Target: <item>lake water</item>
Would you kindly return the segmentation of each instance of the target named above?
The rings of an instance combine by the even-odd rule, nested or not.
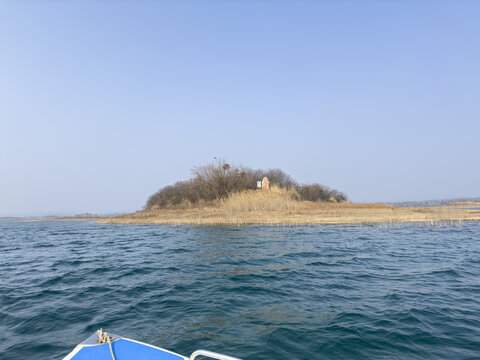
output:
[[[0,222],[0,359],[61,359],[81,341],[99,328],[188,355],[199,347],[249,359],[480,359],[480,224],[430,226],[419,224],[348,226],[340,225],[278,227],[257,226],[229,227],[100,225],[90,222]]]

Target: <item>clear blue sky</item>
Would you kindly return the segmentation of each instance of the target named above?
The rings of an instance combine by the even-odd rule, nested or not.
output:
[[[189,178],[191,166],[212,162],[214,156],[256,168],[281,168],[300,182],[319,182],[346,192],[353,201],[398,201],[480,196],[480,1],[147,1],[0,1],[0,216],[59,213],[132,211],[142,207],[148,196],[164,185]]]

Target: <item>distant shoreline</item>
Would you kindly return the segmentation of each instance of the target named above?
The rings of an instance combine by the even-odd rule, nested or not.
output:
[[[20,222],[36,222],[57,221],[72,221],[93,220],[99,220],[109,218],[108,216],[67,216],[63,217],[50,217],[28,218],[17,218],[9,220],[7,221]]]

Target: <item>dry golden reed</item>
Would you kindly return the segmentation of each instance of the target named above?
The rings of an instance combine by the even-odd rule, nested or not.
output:
[[[270,192],[262,191],[247,191],[235,194],[226,199],[200,207],[184,209],[160,209],[139,211],[131,214],[101,219],[100,223],[135,224],[162,224],[223,225],[261,224],[282,225],[323,224],[355,224],[378,223],[391,224],[409,222],[420,222],[432,225],[448,223],[462,224],[463,221],[480,221],[480,211],[466,208],[450,207],[436,207],[424,208],[400,207],[383,204],[368,204],[296,201],[295,192],[283,189],[274,189]]]
[[[272,186],[269,191],[248,190],[243,192],[232,193],[228,197],[218,201],[218,206],[224,213],[229,215],[253,212],[288,211],[297,209],[299,205],[298,194],[295,190],[276,187],[277,186]]]

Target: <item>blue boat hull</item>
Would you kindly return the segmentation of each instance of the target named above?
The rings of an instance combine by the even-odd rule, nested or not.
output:
[[[186,360],[187,358],[164,349],[125,338],[121,338],[111,342],[112,349],[116,360]],[[105,344],[89,344],[84,342],[76,347],[64,360],[112,360],[112,356],[108,342]]]
[[[207,357],[219,360],[240,360],[240,359],[206,350],[196,350],[189,358],[158,347],[112,334],[108,334],[101,329],[79,344],[71,353],[62,360],[195,360],[196,356]]]

